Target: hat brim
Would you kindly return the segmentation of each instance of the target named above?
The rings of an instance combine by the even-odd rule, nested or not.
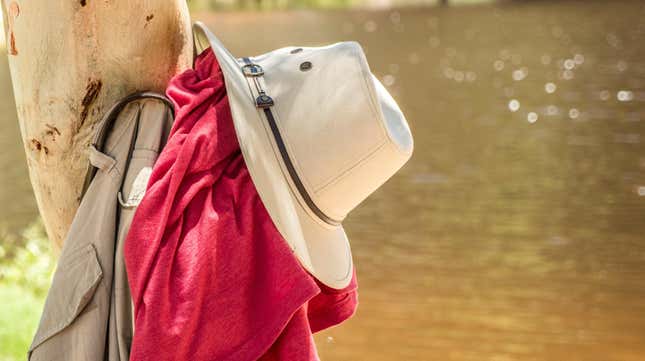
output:
[[[246,79],[237,60],[207,27],[196,21],[195,26],[201,30],[208,40],[222,70],[235,128],[241,150],[252,180],[263,203],[277,229],[289,245],[303,267],[323,284],[336,289],[343,289],[350,283],[353,273],[352,255],[347,236],[342,226],[332,226],[317,219],[308,209],[293,185],[290,177],[282,160],[276,143],[263,112],[256,107]]]

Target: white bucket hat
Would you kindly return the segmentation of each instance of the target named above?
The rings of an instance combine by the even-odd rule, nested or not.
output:
[[[304,268],[325,285],[338,289],[346,287],[352,279],[353,264],[349,243],[341,223],[348,213],[396,172],[412,156],[413,140],[404,116],[394,100],[378,80],[371,73],[360,45],[355,42],[342,42],[322,47],[285,47],[262,55],[238,59],[234,57],[203,23],[196,22],[194,30],[207,38],[223,73],[234,124],[242,153],[257,191],[275,226],[290,246]]]

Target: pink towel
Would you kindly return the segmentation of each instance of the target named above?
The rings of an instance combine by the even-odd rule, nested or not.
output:
[[[195,70],[188,70],[172,79],[166,93],[175,104],[176,118],[169,140],[154,167],[147,191],[135,214],[125,246],[125,261],[134,304],[135,329],[130,360],[265,360],[318,360],[311,333],[342,322],[354,313],[357,304],[356,279],[344,290],[332,290],[320,284],[302,268],[286,243],[274,226],[257,193],[244,162],[235,133],[221,70],[209,48],[196,61]]]

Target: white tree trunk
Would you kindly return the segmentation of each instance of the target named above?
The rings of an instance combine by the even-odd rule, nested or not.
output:
[[[185,0],[1,0],[3,4],[6,42],[18,116],[31,180],[40,212],[48,234],[56,249],[60,249],[79,203],[87,164],[87,149],[96,123],[113,102],[125,95],[138,90],[163,91],[170,77],[190,67],[192,62],[192,36],[189,16]]]

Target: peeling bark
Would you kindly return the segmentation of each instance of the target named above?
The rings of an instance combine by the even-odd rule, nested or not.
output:
[[[60,249],[78,206],[88,160],[87,149],[96,124],[113,102],[134,91],[147,90],[163,92],[170,77],[190,67],[192,60],[192,37],[189,18],[185,0],[122,0],[102,1],[0,0],[4,10],[9,62],[21,132],[32,184],[40,212],[49,236],[56,248]]]

